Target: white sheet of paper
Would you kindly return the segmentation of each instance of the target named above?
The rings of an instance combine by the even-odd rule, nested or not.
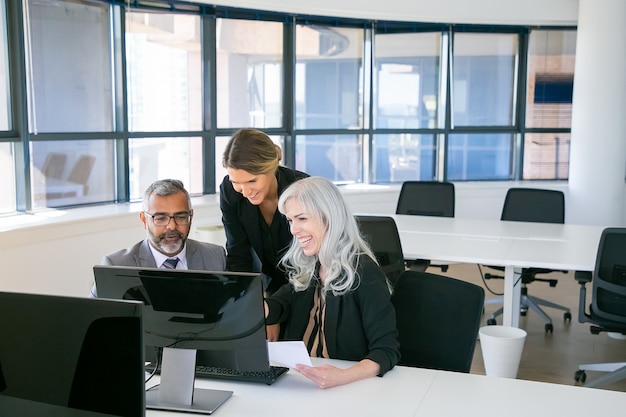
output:
[[[268,349],[270,362],[273,362],[279,365],[291,368],[295,368],[295,364],[304,364],[312,367],[312,364],[307,349],[302,341],[282,341],[278,342],[268,342]]]

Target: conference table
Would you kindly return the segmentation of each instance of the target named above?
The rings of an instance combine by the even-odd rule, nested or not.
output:
[[[261,417],[295,416],[300,417],[370,416],[417,417],[452,417],[456,416],[479,417],[495,414],[517,417],[560,415],[571,417],[588,417],[599,413],[619,415],[626,409],[626,393],[599,389],[479,375],[398,366],[381,378],[375,377],[324,390],[292,369],[272,385],[201,379],[196,379],[196,387],[234,391],[233,395],[215,411],[214,416]],[[331,364],[340,367],[349,367],[351,362],[335,360],[312,358],[314,365]],[[149,417],[180,415],[188,414],[165,411],[149,410],[145,413]],[[528,399],[520,406],[521,395]]]
[[[521,269],[527,267],[535,267],[559,270],[569,270],[590,271],[594,269],[599,241],[604,226],[523,222],[477,219],[436,217],[412,215],[394,215],[388,215],[394,218],[397,224],[405,259],[426,259],[443,262],[453,262],[500,266],[505,268],[504,285],[503,324],[518,327],[521,289],[520,277]]]

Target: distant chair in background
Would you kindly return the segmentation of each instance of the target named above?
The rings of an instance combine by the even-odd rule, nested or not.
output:
[[[427,181],[405,181],[402,186],[398,199],[396,210],[396,214],[414,215],[444,217],[454,217],[455,213],[455,188],[453,183],[449,182]],[[448,268],[448,264],[432,264],[430,260],[420,259],[407,260],[407,265],[411,270],[424,271],[430,266],[441,268],[442,272],[446,272]]]
[[[94,166],[96,159],[96,157],[89,155],[81,155],[78,159],[74,165],[67,178],[67,181],[77,184],[83,185],[83,195],[88,194],[88,181]]]
[[[591,323],[590,332],[597,335],[601,332],[609,332],[626,336],[626,228],[605,228],[601,234],[595,266],[593,273],[576,271],[575,276],[580,285],[579,306],[578,319],[580,323]],[[582,383],[587,387],[600,387],[626,378],[626,362],[619,363],[580,364],[575,375],[575,380]],[[608,373],[587,383],[586,382],[586,371],[599,371]],[[586,284],[591,281],[592,285],[592,300],[587,313]]]
[[[384,216],[373,216],[355,215],[356,219],[362,234],[365,239],[374,253],[381,267],[387,276],[390,282],[394,285],[399,275],[406,270],[406,267],[399,235],[395,221],[392,217]]]
[[[565,200],[562,191],[530,188],[510,188],[506,194],[501,216],[501,220],[543,223],[554,223],[563,224],[565,220]],[[537,277],[538,274],[545,274],[557,271],[544,268],[523,268],[521,274],[521,314],[525,315],[529,307],[545,320],[545,331],[552,333],[553,329],[552,320],[543,310],[540,306],[546,306],[564,311],[564,321],[571,321],[571,313],[569,308],[528,294],[528,284],[537,281],[546,282],[552,287],[556,286],[558,281],[554,279]],[[488,320],[487,324],[496,324],[496,317],[503,313],[503,308],[498,308]],[[503,296],[487,300],[485,304],[503,303]],[[502,278],[502,276],[485,273],[484,279]],[[503,272],[504,267],[494,266],[487,266]],[[567,274],[568,271],[558,271]]]
[[[41,171],[46,179],[55,179],[62,180],[65,169],[67,157],[66,153],[51,152],[46,155]]]
[[[401,356],[399,365],[427,368],[468,373],[470,371],[483,312],[484,298],[484,289],[480,286],[458,279],[426,272],[406,271],[398,277],[391,300],[396,310],[396,323]]]

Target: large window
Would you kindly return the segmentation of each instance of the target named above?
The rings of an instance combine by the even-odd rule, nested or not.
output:
[[[62,2],[45,2],[29,0],[24,2],[25,14],[25,38],[28,113],[30,140],[27,153],[30,159],[30,184],[32,209],[76,205],[114,200],[114,173],[112,140],[85,140],[83,134],[95,132],[111,132],[115,129],[113,108],[114,96],[111,45],[110,7],[99,3],[70,1]]]
[[[128,131],[133,132],[167,132],[172,136],[145,137],[133,138],[128,141],[129,179],[129,195],[131,200],[140,199],[145,189],[156,179],[173,178],[180,179],[191,194],[201,194],[203,190],[202,141],[200,137],[180,137],[175,132],[203,131],[203,93],[201,37],[201,18],[197,16],[174,13],[152,13],[130,12],[126,14],[126,62],[128,86],[127,100],[128,104]]]
[[[129,158],[130,180],[130,199],[141,199],[146,188],[156,179],[173,178],[181,180],[190,194],[202,194],[202,188],[202,143],[200,137],[184,137],[160,138],[139,138],[131,139],[129,145],[130,151]]]
[[[374,37],[373,99],[374,105],[374,126],[377,130],[392,129],[406,131],[401,133],[376,134],[372,141],[373,158],[372,175],[372,182],[400,182],[406,180],[434,180],[436,175],[436,138],[434,134],[423,135],[411,133],[409,129],[432,129],[442,127],[441,98],[442,94],[441,71],[442,32],[410,33],[390,33],[381,30]]]
[[[363,124],[363,67],[364,29],[330,27],[298,24],[296,28],[296,56],[295,95],[296,105],[295,124],[298,129],[312,129],[361,128]]]
[[[7,46],[7,26],[4,0],[0,0],[0,131],[7,131],[12,128],[10,123],[11,117],[9,71],[9,64]],[[0,142],[0,193],[3,197],[0,200],[0,214],[9,213],[15,211],[16,197],[16,185],[13,144],[8,142],[4,143]]]
[[[568,179],[576,28],[539,29],[528,27],[430,24],[291,15],[160,0],[147,3],[103,0],[26,0],[9,3],[2,0],[0,41],[0,186],[3,196],[0,212],[139,200],[147,185],[158,178],[180,178],[192,194],[216,193],[225,172],[221,166],[221,154],[230,135],[238,128],[253,127],[266,131],[283,149],[283,164],[340,183],[397,183],[408,180],[487,180]],[[24,15],[23,26],[5,16],[7,6],[11,16]]]
[[[511,161],[512,135],[508,134],[484,134],[450,134],[448,141],[447,152],[448,158],[447,179],[451,181],[468,180],[510,180]]]
[[[30,42],[26,46],[28,79],[29,129],[31,133],[58,132],[95,132],[110,131],[114,129],[112,100],[111,39],[109,8],[105,5],[91,2],[73,2],[65,1],[44,2],[36,0],[29,0],[24,4],[27,9],[26,35]]]
[[[452,122],[453,126],[512,126],[515,115],[514,111],[515,83],[517,71],[518,53],[518,36],[513,34],[471,33],[457,33],[454,37],[454,48],[452,72],[452,107],[453,111]]]
[[[217,125],[221,128],[253,127],[258,128],[267,128],[282,127],[283,120],[283,23],[229,19],[217,19],[216,37],[217,111]]]
[[[0,131],[8,130],[12,127],[10,123],[11,110],[9,100],[10,100],[9,65],[7,46],[7,26],[4,0],[0,0]]]
[[[358,135],[303,135],[296,138],[296,169],[306,172],[311,175],[323,176],[337,183],[344,183],[361,182],[362,138]]]
[[[568,179],[570,138],[574,69],[576,37],[576,32],[572,30],[537,30],[531,32],[529,43],[526,104],[526,123],[527,131],[524,142],[523,179]]]
[[[10,143],[0,143],[0,195],[4,196],[0,200],[0,214],[5,213],[9,213],[15,211],[16,195],[15,182],[15,170],[13,152],[13,145]]]
[[[114,158],[114,148],[111,140],[69,140],[67,141],[37,141],[31,143],[30,154],[32,159],[31,168],[32,195],[34,208],[66,206],[101,202],[113,200],[115,183]]]
[[[186,131],[202,129],[202,102],[200,20],[198,16],[164,13],[139,13],[131,12],[126,14],[126,62],[128,77],[128,122],[130,131]]]

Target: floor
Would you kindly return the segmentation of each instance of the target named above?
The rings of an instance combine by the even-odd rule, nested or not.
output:
[[[531,380],[573,385],[577,385],[574,376],[579,364],[584,363],[615,362],[626,361],[626,341],[609,337],[606,332],[596,335],[590,333],[588,323],[578,323],[578,312],[579,286],[573,277],[573,271],[566,274],[557,272],[549,275],[559,280],[557,286],[552,288],[546,283],[536,282],[528,285],[528,293],[569,307],[572,315],[572,322],[565,322],[562,311],[548,308],[544,309],[553,321],[554,331],[546,334],[543,319],[530,310],[526,316],[520,317],[520,327],[527,331],[527,335],[518,374],[519,379]],[[486,291],[486,299],[496,297],[490,291],[501,294],[503,287],[503,280],[498,279],[482,280],[479,268],[476,264],[450,264],[447,272],[443,274],[481,285]],[[480,344],[478,340],[472,366],[471,373],[485,375]],[[601,388],[626,392],[626,379]],[[500,305],[492,304],[485,306],[484,325],[490,316]],[[604,374],[600,372],[587,371],[587,382]],[[429,267],[428,272],[442,274],[441,268]],[[501,325],[501,316],[497,321]]]

